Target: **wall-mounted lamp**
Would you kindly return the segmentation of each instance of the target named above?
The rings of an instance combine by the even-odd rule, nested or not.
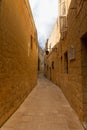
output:
[[[47,50],[45,52],[47,56],[49,53],[49,51]]]

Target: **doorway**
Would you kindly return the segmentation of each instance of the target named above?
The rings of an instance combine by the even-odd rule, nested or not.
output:
[[[81,49],[82,47],[81,52],[82,58],[81,56],[82,62],[82,74],[83,80],[82,78],[83,90],[82,94],[83,96],[83,101],[84,115],[84,121],[86,121],[87,123],[87,33],[84,35],[83,36],[81,39],[82,44],[81,42]]]
[[[50,68],[50,80],[52,80],[52,78],[51,67]]]
[[[87,86],[87,33],[81,38],[82,44],[82,72],[84,82],[83,80],[83,82],[86,88]]]

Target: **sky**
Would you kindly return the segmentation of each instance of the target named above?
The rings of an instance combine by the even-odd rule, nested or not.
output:
[[[36,29],[37,27],[38,39],[39,45],[44,49],[47,38],[49,38],[50,34],[51,34],[52,30],[57,18],[58,14],[58,0],[29,0],[33,15],[35,21]]]

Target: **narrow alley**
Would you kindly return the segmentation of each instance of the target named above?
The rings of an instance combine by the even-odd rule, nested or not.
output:
[[[64,96],[62,92],[59,87],[55,85],[46,79],[42,76],[40,75],[38,80],[38,84],[37,85],[19,108],[12,116],[3,126],[0,130],[83,130],[83,127],[82,127],[80,122],[76,114],[73,110]]]

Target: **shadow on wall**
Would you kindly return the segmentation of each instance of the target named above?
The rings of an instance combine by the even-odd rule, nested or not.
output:
[[[30,5],[27,9],[26,6],[28,6],[24,0],[17,0],[19,1],[13,0],[0,0],[0,126],[9,118],[24,100],[35,86],[37,82],[37,76],[38,52],[37,39],[36,30],[30,8]],[[32,36],[32,42],[31,39],[31,34]],[[32,43],[32,47],[31,49],[31,45]]]

